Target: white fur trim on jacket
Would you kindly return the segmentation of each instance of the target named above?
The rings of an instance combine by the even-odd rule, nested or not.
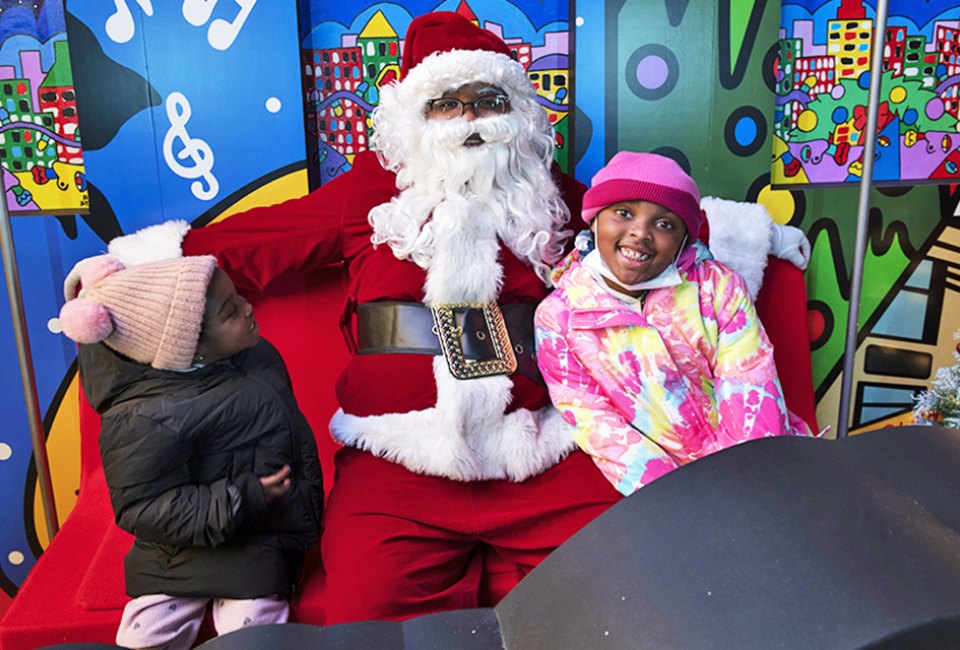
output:
[[[172,220],[144,228],[131,234],[115,238],[110,241],[108,249],[110,254],[119,259],[125,266],[129,267],[151,262],[182,257],[182,242],[191,226],[184,220]]]
[[[459,381],[450,375],[445,359],[439,356],[434,359],[434,374],[437,381],[438,397],[436,406],[426,410],[361,417],[350,415],[340,410],[331,419],[330,430],[333,437],[345,445],[362,449],[402,465],[414,472],[464,481],[495,479],[521,481],[538,474],[553,466],[575,448],[572,429],[552,406],[534,412],[523,408],[505,415],[511,396],[512,380],[502,376]]]
[[[731,267],[743,277],[748,287],[751,297],[755,299],[762,285],[764,272],[771,249],[771,231],[773,223],[768,211],[763,205],[758,203],[740,202],[713,197],[704,197],[701,201],[701,208],[706,212],[709,229],[709,248],[715,259]]]

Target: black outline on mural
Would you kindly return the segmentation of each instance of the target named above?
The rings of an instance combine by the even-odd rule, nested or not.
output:
[[[810,311],[814,311],[822,316],[824,323],[823,331],[820,336],[810,341],[811,352],[820,348],[828,341],[836,325],[836,321],[834,317],[833,311],[828,304],[820,300],[812,299],[807,302],[808,319]]]
[[[620,69],[617,59],[618,45],[619,41],[618,32],[619,15],[625,4],[626,0],[607,0],[605,8],[604,21],[604,34],[606,38],[604,50],[605,55],[604,68],[606,74],[605,87],[608,99],[605,103],[606,107],[604,118],[604,163],[610,159],[618,150],[618,127],[617,120],[618,116],[619,88],[618,82]]]
[[[912,390],[915,394],[925,389],[926,385],[913,385],[862,381],[857,383],[857,388],[855,396],[853,414],[854,426],[859,428],[868,426],[903,415],[912,411],[912,408],[907,408],[903,410],[894,412],[882,417],[861,423],[862,412],[863,406],[872,406],[876,405],[881,406],[886,405],[886,403],[880,403],[876,404],[872,402],[867,404],[863,403],[863,393],[865,388],[872,387],[898,389],[907,389]]]
[[[732,55],[731,44],[731,6],[732,0],[721,0],[718,4],[718,27],[719,79],[722,87],[728,90],[735,89],[743,81],[759,31],[759,27],[767,4],[766,0],[755,0],[744,34],[743,43],[732,71],[730,69]]]
[[[308,165],[305,159],[287,165],[262,176],[246,185],[239,188],[196,217],[191,224],[192,228],[203,227],[243,198],[262,188],[275,180],[301,170],[307,170]]]
[[[907,265],[899,277],[891,286],[872,314],[865,320],[857,335],[856,345],[858,349],[867,336],[878,336],[871,331],[894,299],[901,291],[920,263],[925,260],[928,252],[936,242],[953,217],[942,218],[922,245],[914,251]],[[831,251],[837,271],[837,286],[846,306],[849,301],[849,280],[839,281],[849,277],[842,261],[842,256],[839,240],[838,226],[834,221],[824,218],[813,224],[807,236],[810,240],[815,241],[814,233],[818,234],[822,230],[826,231],[831,245]],[[815,399],[818,403],[822,400],[830,386],[834,383],[842,372],[843,358],[841,357],[825,375],[820,385],[815,387]],[[901,241],[907,236],[906,224],[899,220],[891,222],[889,229],[896,224],[902,234]],[[868,236],[868,245],[885,242],[886,237]],[[946,188],[941,188],[941,208],[945,207],[943,194]]]
[[[738,157],[749,157],[756,153],[767,143],[768,128],[765,116],[755,105],[743,105],[731,111],[724,125],[724,140],[728,150]],[[752,142],[748,145],[741,145],[736,139],[736,126],[743,117],[748,117],[752,119],[757,128],[757,132]]]
[[[669,95],[676,88],[680,75],[680,63],[671,48],[659,43],[645,43],[634,50],[627,59],[624,69],[625,83],[633,95],[642,100],[651,101],[657,101]],[[649,88],[641,84],[636,77],[636,68],[638,64],[649,56],[658,56],[667,66],[667,76],[663,84],[655,88]]]

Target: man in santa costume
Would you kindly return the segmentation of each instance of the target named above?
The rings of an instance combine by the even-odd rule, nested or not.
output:
[[[405,38],[400,81],[382,89],[369,151],[357,155],[349,172],[303,198],[250,211],[201,229],[180,231],[184,255],[214,253],[240,289],[260,289],[279,276],[345,261],[350,279],[343,323],[353,357],[337,383],[338,410],[329,428],[344,447],[336,456],[336,479],[325,515],[321,554],[327,574],[327,623],[374,619],[396,619],[477,605],[478,549],[491,548],[525,572],[620,498],[587,455],[577,452],[569,429],[552,407],[535,363],[532,320],[536,305],[548,292],[548,269],[562,256],[570,231],[563,230],[571,212],[579,214],[583,186],[557,172],[552,163],[554,135],[531,83],[502,40],[455,13],[439,12],[414,19]],[[112,242],[111,253],[127,257],[143,233]]]

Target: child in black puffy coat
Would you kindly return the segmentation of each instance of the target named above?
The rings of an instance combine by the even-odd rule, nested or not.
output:
[[[318,542],[323,499],[321,470],[313,433],[297,405],[283,360],[273,346],[259,336],[251,305],[237,294],[232,282],[211,256],[178,258],[126,268],[117,259],[102,255],[83,266],[80,297],[67,301],[59,317],[65,335],[80,343],[79,366],[84,393],[101,418],[100,450],[117,524],[137,537],[125,560],[126,591],[133,598],[126,606],[116,640],[121,646],[190,648],[209,604],[219,634],[250,625],[287,622],[289,598],[297,581],[304,551]]]

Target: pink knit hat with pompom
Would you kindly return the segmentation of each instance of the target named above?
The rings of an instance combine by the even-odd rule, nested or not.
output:
[[[618,153],[592,177],[591,187],[583,196],[582,217],[588,225],[596,214],[606,207],[619,202],[644,200],[658,204],[677,214],[686,226],[689,243],[697,240],[704,215],[700,205],[700,195],[694,180],[672,159],[656,154],[623,151]]]
[[[90,260],[82,269],[80,279],[83,288],[79,297],[65,302],[59,318],[63,333],[80,344],[103,343],[132,360],[160,369],[184,369],[192,366],[205,310],[207,290],[216,264],[214,256],[193,256],[160,261],[127,268],[116,258],[105,255]]]

